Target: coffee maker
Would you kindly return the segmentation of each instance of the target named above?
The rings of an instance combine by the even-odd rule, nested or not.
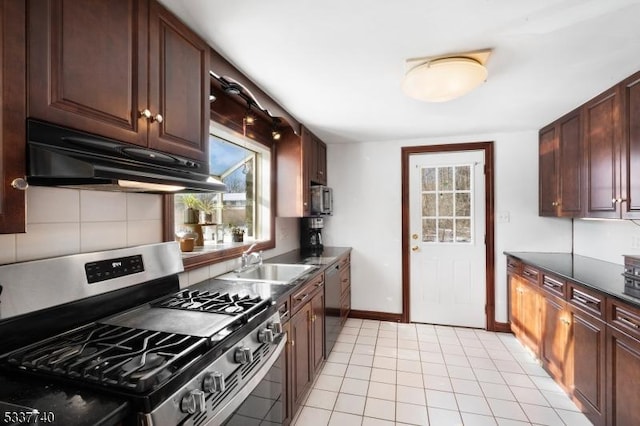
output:
[[[323,250],[322,234],[321,232],[324,225],[324,219],[320,217],[306,217],[301,219],[301,228],[300,232],[301,244],[301,250],[310,251],[315,254],[321,254]]]

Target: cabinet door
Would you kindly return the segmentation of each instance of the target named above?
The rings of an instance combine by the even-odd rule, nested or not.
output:
[[[519,284],[519,279],[517,275],[513,274],[508,274],[507,277],[509,288],[509,311],[508,313],[512,332],[517,336],[519,335],[521,316],[520,310],[521,300],[520,294],[522,291]]]
[[[567,384],[573,394],[574,398],[578,400],[584,413],[595,426],[604,425],[605,391],[605,348],[606,336],[604,323],[572,307],[571,315],[573,346],[573,356],[571,360],[571,382]]]
[[[25,29],[26,15],[24,2],[12,0],[0,0],[0,173],[2,180],[0,187],[0,233],[20,233],[25,231],[25,192],[13,188],[11,184],[14,179],[24,177],[26,164],[25,155],[26,78],[26,33]]]
[[[543,323],[542,338],[541,357],[547,370],[556,381],[562,384],[567,384],[568,381],[565,375],[565,361],[570,358],[572,347],[569,337],[571,332],[570,325],[571,325],[570,314],[565,309],[566,304],[560,299],[554,296],[547,295],[542,298],[543,308]]]
[[[192,158],[208,164],[207,154],[209,121],[209,48],[205,42],[198,37],[173,15],[153,0],[150,6],[149,25],[149,109],[153,113],[149,130],[149,146],[158,150]],[[156,119],[159,113],[161,120]]]
[[[147,119],[139,119],[139,112],[147,107],[147,61],[146,2],[133,0],[112,1],[108,0],[95,0],[91,2],[64,0],[32,0],[29,6],[29,116],[111,138],[145,146],[147,142]]]
[[[306,304],[289,321],[291,333],[292,363],[292,389],[293,411],[301,404],[307,387],[311,381],[310,354],[310,328],[309,328],[311,312],[311,308],[310,304]]]
[[[640,73],[636,73],[622,83],[622,92],[623,110],[622,114],[623,130],[622,165],[623,188],[621,197],[627,201],[622,203],[622,216],[626,219],[640,219],[640,213],[640,179]]]
[[[565,217],[579,217],[582,213],[583,209],[582,196],[582,176],[583,172],[582,163],[582,152],[580,112],[581,111],[577,110],[562,118],[559,123],[558,152],[558,216]]]
[[[317,138],[315,138],[316,152],[316,179],[319,184],[326,185],[327,183],[327,151],[326,144]]]
[[[620,128],[620,117],[619,96],[617,88],[612,88],[586,104],[584,108],[584,131],[583,135],[586,178],[586,208],[585,217],[614,218],[620,218],[620,202],[616,202],[620,197]]]
[[[318,371],[324,358],[324,310],[325,306],[324,295],[324,289],[314,296],[310,302],[312,311],[312,364],[314,373]]]
[[[519,312],[521,317],[520,326],[520,331],[522,340],[534,353],[538,354],[540,350],[541,330],[540,303],[540,297],[538,291],[531,285],[522,280],[521,287]]]
[[[557,178],[558,158],[557,160],[558,149],[557,126],[554,124],[540,131],[539,136],[539,216],[557,216],[557,201],[558,195]]]
[[[607,366],[608,370],[607,375],[608,380],[607,387],[608,400],[607,405],[607,424],[618,426],[636,425],[640,424],[640,411],[637,404],[640,393],[640,342],[611,327],[607,327],[607,349],[608,359]]]

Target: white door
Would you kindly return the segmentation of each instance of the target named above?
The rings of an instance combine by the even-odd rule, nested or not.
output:
[[[410,321],[415,322],[482,328],[486,328],[485,305],[486,301],[485,204],[484,151],[461,151],[457,152],[411,154],[410,159],[409,209],[410,215]]]

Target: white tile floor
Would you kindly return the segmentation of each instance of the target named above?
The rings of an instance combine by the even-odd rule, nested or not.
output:
[[[578,426],[591,424],[513,335],[461,328],[416,324],[403,324],[365,320],[349,319],[293,424],[297,426],[335,425],[340,426],[429,425],[433,426],[538,425],[563,425]]]

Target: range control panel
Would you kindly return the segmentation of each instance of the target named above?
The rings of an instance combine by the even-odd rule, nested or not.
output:
[[[85,265],[85,271],[88,283],[90,284],[137,273],[144,271],[144,267],[142,257],[141,255],[135,255],[133,256],[123,257],[87,263]]]

